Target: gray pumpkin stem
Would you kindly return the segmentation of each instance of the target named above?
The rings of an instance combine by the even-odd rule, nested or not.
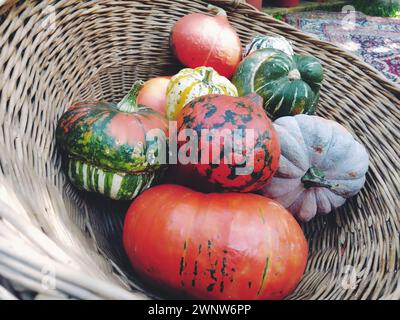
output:
[[[301,79],[301,75],[298,69],[295,69],[291,70],[288,74],[288,78],[290,81],[297,80]]]
[[[137,80],[133,85],[131,89],[127,95],[118,103],[117,107],[120,111],[125,112],[132,113],[137,111],[138,109],[137,97],[144,84],[144,82],[140,80]]]
[[[325,178],[325,177],[324,173],[320,170],[314,167],[311,167],[302,178],[301,181],[306,189],[313,187],[324,187],[329,189],[333,187],[333,185],[328,182]]]

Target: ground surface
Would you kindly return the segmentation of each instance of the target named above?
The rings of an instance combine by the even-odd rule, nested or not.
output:
[[[312,11],[308,12],[291,13],[285,16],[284,20],[290,24],[305,32],[327,41],[332,42],[359,56],[366,62],[374,67],[381,72],[389,79],[400,84],[400,19],[394,18],[371,17],[359,12],[345,13]]]

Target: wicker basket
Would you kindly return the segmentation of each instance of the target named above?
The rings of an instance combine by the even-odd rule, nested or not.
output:
[[[171,54],[168,40],[171,27],[178,18],[189,12],[206,12],[207,1],[194,0],[88,1],[0,1],[0,297],[9,298],[147,299],[149,294],[144,293],[132,272],[121,245],[122,221],[128,204],[111,202],[95,196],[77,192],[68,182],[61,167],[61,161],[54,142],[54,133],[57,120],[66,108],[76,101],[99,99],[117,101],[130,87],[135,79],[174,74],[179,68]],[[370,153],[370,168],[365,186],[360,194],[334,213],[320,217],[304,226],[310,244],[310,257],[304,278],[290,299],[400,299],[400,244],[399,240],[400,222],[399,204],[400,184],[399,154],[400,150],[400,88],[385,79],[369,66],[335,46],[306,35],[240,1],[222,0],[211,2],[224,8],[245,44],[256,34],[280,34],[292,41],[298,53],[312,54],[320,59],[326,71],[319,110],[320,115],[338,121],[358,136]]]

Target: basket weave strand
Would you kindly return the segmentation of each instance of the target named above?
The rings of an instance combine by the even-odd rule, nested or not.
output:
[[[147,299],[151,294],[142,291],[140,281],[133,275],[121,245],[122,222],[128,204],[112,202],[93,195],[78,192],[67,182],[53,137],[58,118],[73,102],[87,100],[118,101],[130,88],[134,80],[177,73],[179,66],[169,50],[169,33],[175,21],[188,12],[206,12],[208,1],[226,9],[230,21],[237,30],[244,45],[256,34],[282,35],[294,44],[296,53],[315,55],[320,60],[326,72],[318,111],[321,116],[338,121],[352,132],[366,147],[370,155],[370,167],[364,189],[336,212],[318,218],[303,227],[309,240],[310,252],[306,273],[290,299],[400,299],[400,278],[398,270],[400,259],[400,199],[400,173],[398,160],[400,152],[400,88],[382,77],[377,71],[354,56],[333,45],[304,34],[238,0],[201,1],[197,0],[87,1],[8,1],[0,0],[0,185],[0,298],[23,298],[31,291],[36,298],[125,299]]]

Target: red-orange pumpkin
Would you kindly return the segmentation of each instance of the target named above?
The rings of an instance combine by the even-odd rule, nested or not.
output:
[[[171,35],[171,45],[174,53],[181,63],[191,68],[205,66],[214,68],[219,74],[229,78],[233,75],[242,58],[242,50],[240,40],[235,30],[230,24],[227,18],[225,11],[210,4],[209,10],[217,13],[216,17],[198,13],[189,14],[183,17],[174,25]]]
[[[295,289],[305,269],[308,251],[307,243],[301,228],[289,212],[276,202],[256,194],[227,193],[223,194],[203,194],[181,186],[173,185],[162,185],[150,189],[141,194],[133,203],[129,209],[126,217],[123,234],[124,247],[135,271],[151,284],[176,294],[185,294],[191,298],[212,299],[283,299]]]
[[[137,104],[148,106],[154,110],[159,112],[164,115],[166,114],[166,102],[167,88],[171,77],[167,76],[159,77],[153,78],[145,82],[142,89],[140,91],[137,100]]]

